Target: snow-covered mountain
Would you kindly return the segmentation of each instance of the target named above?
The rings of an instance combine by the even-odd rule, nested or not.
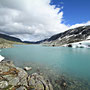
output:
[[[68,44],[78,42],[88,40],[90,39],[90,25],[87,26],[82,26],[77,28],[71,29],[68,30],[62,33],[61,33],[54,35],[48,39],[44,42],[42,43],[52,45],[54,46]]]

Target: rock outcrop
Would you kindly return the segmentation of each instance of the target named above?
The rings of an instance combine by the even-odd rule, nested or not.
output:
[[[34,73],[31,75],[29,75],[26,71],[21,68],[15,66],[12,61],[3,61],[1,62],[0,63],[0,90],[53,90],[53,88],[49,80],[45,80],[44,76],[42,76],[36,73]]]

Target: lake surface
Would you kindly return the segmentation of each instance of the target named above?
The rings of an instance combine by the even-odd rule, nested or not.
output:
[[[71,75],[74,76],[89,80],[90,80],[90,49],[82,48],[76,48],[60,47],[46,47],[39,45],[15,45],[15,47],[14,48],[2,49],[2,51],[0,53],[2,55],[8,59],[11,60],[13,60],[17,66],[23,66],[32,64],[37,67],[43,66],[41,67],[45,68],[43,67],[49,68],[55,71],[55,72],[66,73]]]

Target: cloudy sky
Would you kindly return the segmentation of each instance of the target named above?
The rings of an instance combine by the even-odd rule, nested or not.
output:
[[[87,3],[85,3],[81,0],[78,1],[81,1],[80,4],[79,2],[74,2],[74,3],[71,1],[77,1],[77,0],[68,0],[68,2],[65,0],[0,0],[0,33],[2,33],[17,37],[25,41],[25,40],[34,41],[41,40],[49,37],[53,35],[64,31],[70,28],[73,28],[84,25],[90,25],[90,19],[88,14],[90,14],[90,13],[87,14],[88,10],[86,8],[90,9],[90,5],[88,3],[90,2],[89,0],[83,0],[84,1],[88,1],[87,4],[88,5],[83,5]],[[81,7],[80,5],[81,3]]]

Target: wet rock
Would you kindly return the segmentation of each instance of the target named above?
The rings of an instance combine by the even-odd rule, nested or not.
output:
[[[72,47],[72,45],[70,44],[68,45],[66,46],[68,47]]]
[[[49,81],[48,84],[44,78],[42,78],[44,77],[36,73],[35,73],[31,75],[31,78],[29,78],[29,85],[34,87],[35,89],[36,90],[36,89],[39,90],[53,90],[52,86]]]
[[[46,81],[46,82],[49,88],[49,90],[53,90],[53,88],[49,80]]]
[[[60,85],[62,89],[66,89],[67,88],[67,84],[66,80],[62,78],[61,81]]]
[[[35,86],[35,82],[34,78],[29,78],[31,77],[28,78],[29,86]]]
[[[17,68],[19,71],[18,75],[19,79],[19,84],[22,85],[28,86],[27,83],[27,81],[28,73],[26,72],[22,69],[17,67]]]
[[[36,81],[36,85],[35,89],[40,90],[46,90],[42,83],[43,82],[38,81],[37,83]]]
[[[54,47],[56,45],[51,45]]]
[[[63,85],[65,87],[68,85],[64,82]]]
[[[24,67],[24,70],[27,71],[32,70],[32,67]]]

